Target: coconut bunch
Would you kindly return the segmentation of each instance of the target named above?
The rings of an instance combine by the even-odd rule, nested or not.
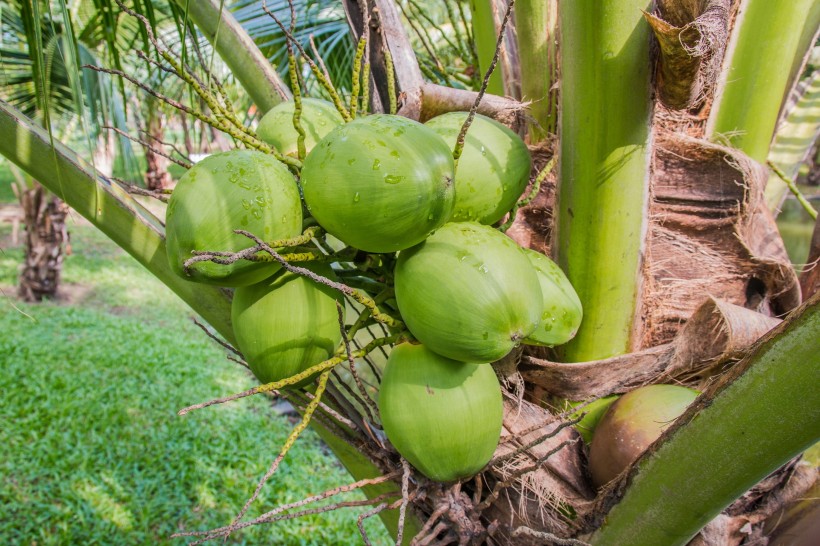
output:
[[[457,163],[453,152],[469,114],[457,112],[443,115],[422,124],[397,115],[373,114],[346,122],[330,102],[302,99],[299,131],[293,127],[294,104],[285,102],[264,115],[257,135],[284,155],[298,156],[300,133],[306,155],[297,177],[272,156],[256,151],[236,150],[208,157],[185,173],[171,197],[167,216],[168,256],[174,270],[190,280],[235,288],[231,318],[238,346],[256,377],[265,384],[291,378],[345,351],[338,310],[344,305],[340,275],[352,265],[391,294],[379,302],[379,309],[393,320],[393,329],[404,334],[390,352],[379,388],[378,407],[384,432],[399,453],[430,479],[447,482],[477,474],[491,458],[499,440],[503,414],[500,384],[490,363],[506,357],[518,344],[557,346],[574,337],[582,317],[580,300],[561,269],[546,256],[521,247],[495,226],[513,209],[528,183],[532,163],[527,147],[517,135],[496,121],[479,115],[472,119]],[[253,251],[254,240],[235,232],[239,229],[276,244],[277,250],[296,270]],[[316,236],[337,253],[323,256],[312,243]],[[308,374],[288,387],[301,387],[313,378]],[[221,250],[203,257],[203,250]]]

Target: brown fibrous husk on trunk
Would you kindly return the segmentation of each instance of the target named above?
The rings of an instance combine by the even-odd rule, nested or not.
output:
[[[23,301],[34,302],[55,297],[59,286],[65,245],[66,251],[70,252],[68,232],[66,222],[69,208],[63,201],[35,182],[33,187],[21,191],[19,197],[23,212],[26,229],[24,262],[21,266],[18,287],[18,294]]]

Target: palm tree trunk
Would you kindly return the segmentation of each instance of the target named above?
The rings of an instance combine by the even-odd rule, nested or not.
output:
[[[149,146],[144,147],[147,166],[145,177],[146,187],[150,190],[162,190],[169,186],[171,181],[171,175],[166,171],[170,160],[158,154]],[[146,131],[151,138],[152,144],[160,141],[163,135],[162,115],[158,113],[150,113],[146,125]]]
[[[68,245],[69,239],[66,223],[69,206],[36,182],[31,188],[23,190],[20,195],[20,200],[23,210],[26,229],[24,262],[21,267],[18,289],[19,295],[24,301],[36,302],[55,297],[59,285],[64,254],[63,245]],[[66,246],[69,252],[71,247]]]

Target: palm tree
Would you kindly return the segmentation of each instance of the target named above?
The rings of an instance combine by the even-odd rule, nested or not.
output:
[[[765,520],[814,483],[817,471],[793,458],[820,438],[817,389],[820,327],[819,295],[801,292],[763,198],[766,159],[783,101],[817,30],[820,7],[808,0],[773,7],[763,0],[658,1],[652,14],[640,12],[648,3],[629,0],[570,0],[557,2],[520,0],[515,19],[519,26],[517,54],[503,57],[521,68],[521,100],[536,102],[528,121],[518,101],[488,95],[478,110],[519,125],[525,117],[537,171],[556,156],[560,174],[536,188],[508,232],[522,243],[555,255],[581,296],[586,316],[576,339],[556,352],[520,355],[515,368],[499,366],[512,387],[524,385],[523,398],[510,395],[505,407],[504,438],[493,461],[479,476],[454,485],[433,483],[406,466],[383,443],[378,420],[367,412],[366,394],[340,380],[321,383],[315,394],[294,395],[308,422],[326,385],[330,410],[310,420],[374,503],[374,510],[402,540],[417,536],[419,543],[526,543],[661,544],[735,544],[765,530]],[[2,103],[0,131],[16,137],[0,142],[0,152],[33,176],[63,183],[52,187],[182,297],[231,343],[229,296],[220,289],[191,283],[174,275],[166,261],[162,225],[111,182],[96,175],[22,113]],[[645,384],[674,380],[704,389],[704,393],[627,472],[597,493],[586,478],[586,446],[555,406],[569,400],[594,400]],[[344,2],[355,38],[369,34],[373,110],[391,106],[394,80],[403,115],[422,119],[444,111],[472,108],[477,93],[427,82],[412,51],[394,1],[372,0],[364,12],[352,0]],[[262,111],[281,100],[284,86],[235,20],[215,0],[179,1]],[[240,127],[220,119],[212,122],[245,144],[268,150]],[[211,87],[194,85],[199,96],[213,101],[203,115],[226,108]],[[472,30],[479,67],[487,44]],[[560,29],[560,52],[554,48],[556,24]],[[560,102],[549,98],[560,83]],[[543,138],[555,126],[559,136]],[[234,528],[206,535],[223,536]]]

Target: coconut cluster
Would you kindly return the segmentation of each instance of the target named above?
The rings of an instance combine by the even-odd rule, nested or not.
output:
[[[328,102],[304,100],[301,115],[307,152],[298,183],[285,166],[263,153],[239,150],[209,157],[184,174],[171,198],[167,222],[169,259],[176,271],[192,280],[235,287],[232,316],[237,342],[255,375],[264,383],[288,378],[334,355],[341,340],[337,316],[340,293],[267,262],[239,261],[227,266],[202,261],[184,271],[182,266],[194,250],[240,251],[253,243],[233,232],[240,227],[266,240],[281,240],[301,235],[303,211],[342,245],[376,257],[390,268],[385,281],[394,285],[395,297],[383,304],[400,317],[414,340],[393,347],[383,371],[378,400],[382,424],[389,440],[410,463],[433,480],[452,481],[475,474],[489,461],[499,440],[503,412],[500,386],[490,363],[504,357],[518,344],[559,345],[574,337],[582,317],[581,302],[563,272],[548,257],[521,247],[493,226],[508,213],[527,186],[531,165],[527,147],[517,135],[492,119],[476,116],[456,168],[452,150],[467,113],[450,113],[421,124],[395,115],[370,115],[345,123]],[[258,135],[285,154],[295,155],[297,134],[292,125],[293,105],[283,103],[261,120]],[[336,279],[333,268],[303,264],[326,278]]]

